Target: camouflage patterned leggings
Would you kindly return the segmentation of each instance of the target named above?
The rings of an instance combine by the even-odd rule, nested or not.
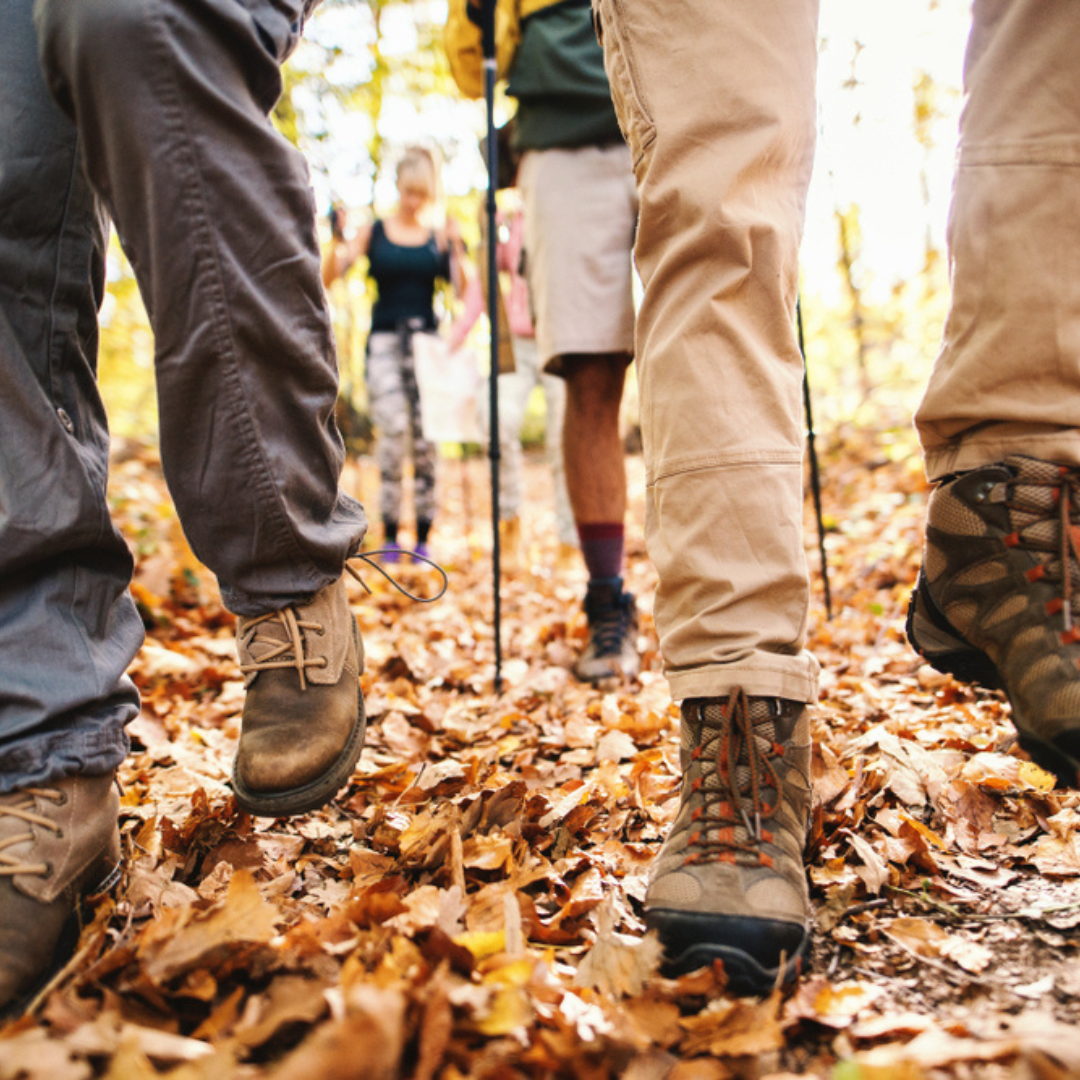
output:
[[[380,511],[384,521],[399,522],[401,513],[403,468],[411,434],[414,480],[414,507],[417,520],[433,521],[435,511],[435,446],[422,437],[419,396],[411,350],[407,348],[408,334],[379,331],[369,336],[366,371],[371,418],[376,431],[376,457],[380,472]]]

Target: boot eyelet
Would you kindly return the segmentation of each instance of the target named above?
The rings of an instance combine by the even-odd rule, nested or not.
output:
[[[49,862],[45,862],[45,871],[43,876],[46,878],[50,878],[54,875],[54,870],[53,865]]]

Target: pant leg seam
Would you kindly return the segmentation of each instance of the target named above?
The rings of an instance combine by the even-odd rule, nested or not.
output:
[[[650,486],[662,479],[691,472],[725,468],[741,468],[749,465],[780,466],[801,465],[803,460],[801,451],[783,451],[753,450],[754,451],[698,454],[676,458],[648,468],[646,482]]]

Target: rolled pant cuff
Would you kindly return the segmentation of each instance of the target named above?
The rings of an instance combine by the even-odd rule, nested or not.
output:
[[[973,436],[930,447],[924,447],[925,469],[928,480],[937,481],[954,473],[972,470],[1003,461],[1009,455],[1022,455],[1080,467],[1080,431],[1073,429],[1033,432],[1016,430],[1021,424],[995,425],[999,430],[986,432],[982,437]]]
[[[673,700],[680,701],[691,698],[714,697],[726,697],[740,687],[750,696],[776,697],[811,704],[817,702],[819,667],[817,662],[807,651],[792,657],[774,657],[764,664],[758,659],[730,664],[715,664],[684,671],[668,671],[667,676]]]

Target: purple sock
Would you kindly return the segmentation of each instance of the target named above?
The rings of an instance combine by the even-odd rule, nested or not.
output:
[[[624,525],[620,522],[612,523],[589,523],[577,525],[582,554],[590,579],[603,578],[620,578],[622,574],[624,549]]]

